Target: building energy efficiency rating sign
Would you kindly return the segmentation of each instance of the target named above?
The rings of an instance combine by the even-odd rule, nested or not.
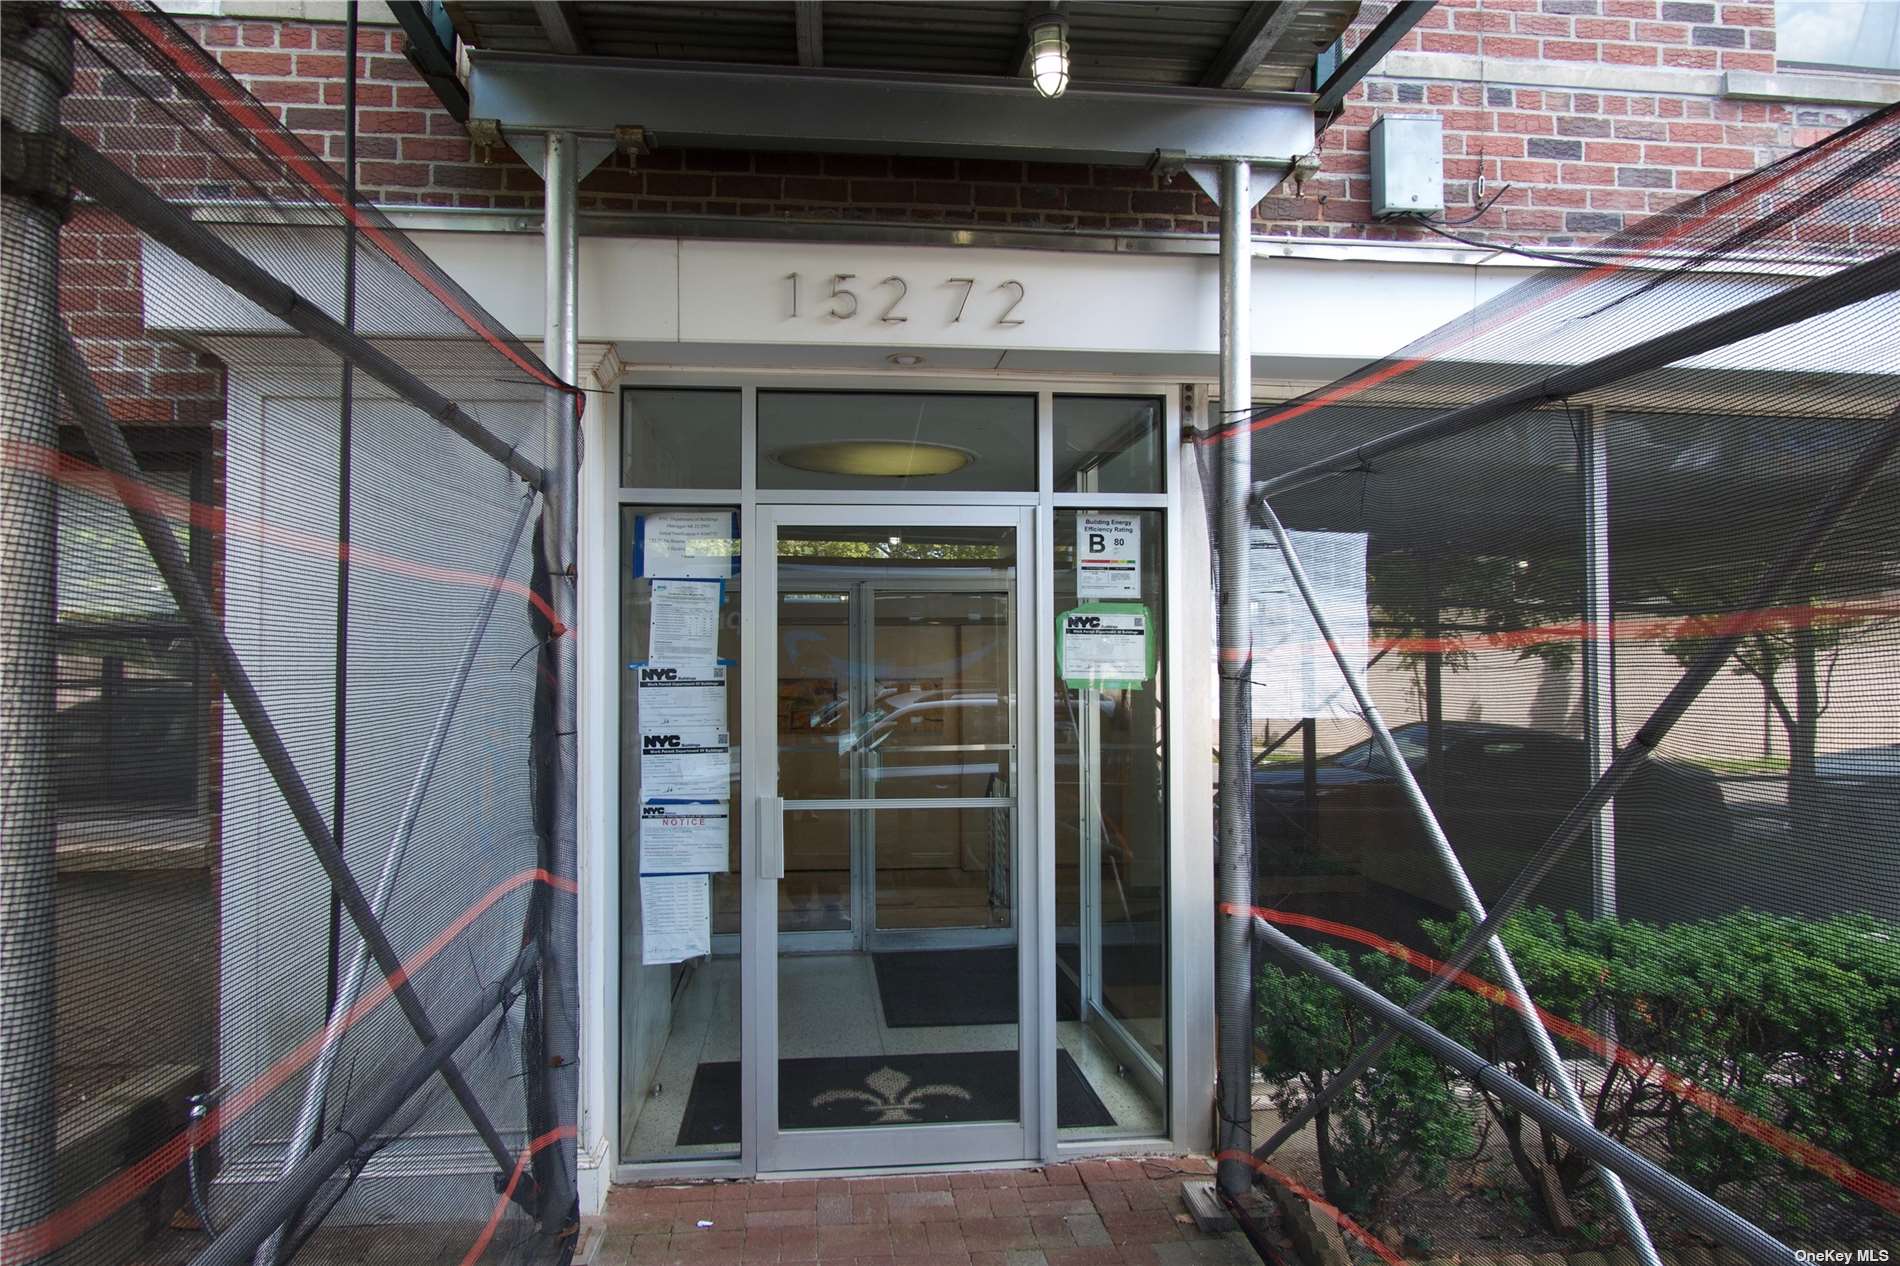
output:
[[[1132,513],[1120,514],[1085,512],[1076,516],[1076,591],[1079,599],[1137,599],[1141,598],[1140,519]]]

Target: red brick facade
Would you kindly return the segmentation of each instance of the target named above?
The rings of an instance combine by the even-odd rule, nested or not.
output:
[[[1298,192],[1285,189],[1262,199],[1256,219],[1261,233],[1384,240],[1428,238],[1423,228],[1370,219],[1367,153],[1370,126],[1382,112],[1436,112],[1444,121],[1447,218],[1463,218],[1480,197],[1501,193],[1491,212],[1459,232],[1488,240],[1546,245],[1586,243],[1692,193],[1713,188],[1850,122],[1862,109],[1729,100],[1707,90],[1712,72],[1775,70],[1774,4],[1700,0],[1442,0],[1358,89],[1323,134],[1321,171]],[[660,149],[634,163],[616,157],[583,181],[582,206],[596,212],[924,223],[1096,231],[1215,232],[1215,208],[1184,174],[1166,178],[1136,170],[1008,161]],[[359,181],[380,203],[527,210],[540,204],[540,179],[509,151],[481,155],[404,58],[398,30],[370,26],[359,33]],[[204,357],[141,337],[137,237],[85,211],[67,228],[66,308],[109,392],[128,420],[201,423],[223,415],[221,375]],[[337,24],[185,19],[185,27],[316,152],[334,163],[342,158],[343,29]],[[137,127],[102,142],[137,156],[135,168],[181,195],[220,176],[211,163]],[[1526,87],[1511,80],[1561,81],[1566,64],[1583,80],[1610,72],[1645,72],[1666,88],[1678,76],[1682,91]],[[1484,82],[1443,78],[1459,59],[1483,59]],[[1371,29],[1386,5],[1368,2],[1347,42]]]
[[[1488,195],[1509,184],[1493,212],[1464,232],[1541,244],[1586,242],[1691,193],[1714,187],[1852,121],[1860,109],[1727,100],[1700,90],[1694,72],[1775,71],[1773,3],[1715,3],[1710,0],[1443,0],[1393,51],[1486,59],[1489,83],[1376,75],[1357,88],[1324,137],[1322,172],[1301,191],[1264,199],[1257,218],[1262,233],[1384,239],[1426,237],[1424,230],[1370,220],[1365,156],[1370,124],[1385,111],[1438,113],[1445,121],[1447,217],[1472,207],[1481,171]],[[615,158],[583,182],[583,208],[605,212],[917,222],[988,226],[1213,233],[1216,209],[1184,175],[1165,180],[1141,171],[1020,162],[661,149],[634,164]],[[400,32],[373,28],[362,33],[359,97],[360,182],[385,203],[512,209],[538,206],[540,179],[505,150],[485,162],[402,57]],[[341,158],[340,27],[214,20],[191,26],[203,43],[321,154]],[[1683,73],[1682,92],[1514,87],[1512,61]],[[1370,29],[1385,5],[1369,2],[1348,41]]]

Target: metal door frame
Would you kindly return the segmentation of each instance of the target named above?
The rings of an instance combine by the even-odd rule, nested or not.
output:
[[[742,951],[748,1008],[753,1018],[745,1043],[745,1064],[753,1089],[759,1172],[1011,1161],[1038,1157],[1042,1149],[1042,1034],[1052,1029],[1054,999],[1042,981],[1039,824],[1049,790],[1021,772],[1040,768],[1036,703],[1039,598],[1025,578],[1036,576],[1042,549],[1034,507],[967,505],[954,514],[960,524],[1012,528],[1016,534],[1016,559],[1010,617],[1015,626],[1010,664],[1015,693],[1012,723],[1018,741],[1012,815],[1017,864],[1011,866],[1013,917],[1018,953],[1018,1118],[1015,1122],[867,1127],[829,1130],[784,1131],[778,1125],[779,972],[778,891],[784,801],[778,797],[777,690],[764,687],[778,678],[778,534],[780,526],[935,527],[947,517],[939,505],[758,504],[750,528],[758,549],[749,552],[761,599],[749,605],[757,622],[746,648],[748,682],[754,683],[745,712],[744,762],[747,786],[760,789],[748,810],[758,814]],[[995,807],[993,797],[931,799],[808,801],[802,807],[841,811],[873,807]]]

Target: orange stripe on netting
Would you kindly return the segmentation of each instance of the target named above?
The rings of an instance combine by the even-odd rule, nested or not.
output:
[[[1280,1184],[1327,1215],[1345,1232],[1363,1244],[1390,1266],[1404,1266],[1404,1259],[1394,1249],[1335,1206],[1287,1174],[1249,1152],[1227,1150],[1216,1153],[1215,1161],[1238,1161]]]
[[[1222,423],[1194,439],[1197,444],[1214,443],[1235,430],[1251,433],[1346,400],[1422,366],[1443,355],[1528,314],[1585,285],[1632,267],[1632,263],[1671,245],[1694,228],[1731,213],[1738,204],[1758,199],[1788,178],[1835,151],[1824,142],[1801,154],[1794,155],[1771,179],[1751,184],[1752,176],[1743,176],[1718,200],[1628,252],[1624,260],[1608,261],[1571,273],[1545,293],[1527,298],[1450,335],[1440,330],[1424,336],[1427,345],[1414,355],[1383,365],[1349,382],[1335,383],[1313,396],[1261,417]]]
[[[1749,1137],[1891,1213],[1900,1213],[1900,1187],[1858,1168],[1834,1154],[1756,1116],[1662,1064],[1659,1060],[1632,1052],[1599,1033],[1533,1004],[1532,1009],[1549,1030],[1644,1079],[1654,1077],[1663,1090],[1697,1107]],[[1317,917],[1259,907],[1239,908],[1223,902],[1217,907],[1222,914],[1252,914],[1274,923],[1301,928],[1367,946],[1431,975],[1445,975],[1446,963],[1365,929]],[[1451,981],[1497,1005],[1523,1013],[1515,999],[1499,986],[1462,970],[1451,974]]]
[[[0,1235],[0,1261],[27,1261],[59,1249],[124,1207],[183,1163],[195,1139],[201,1144],[218,1136],[227,1126],[276,1091],[314,1059],[323,1047],[326,1029],[320,1028],[262,1073],[215,1106],[197,1126],[186,1128],[133,1164],[35,1224]],[[510,892],[531,883],[541,883],[570,894],[578,893],[576,883],[539,868],[521,872],[495,885],[418,952],[404,961],[396,973],[378,979],[340,1021],[344,1033],[391,996],[395,987],[433,960],[481,915]]]
[[[534,1139],[518,1158],[508,1181],[499,1196],[483,1229],[461,1261],[461,1266],[473,1266],[486,1250],[509,1203],[512,1199],[525,1170],[534,1155],[548,1146],[576,1136],[576,1128],[570,1124],[550,1130]]]
[[[268,545],[284,547],[306,555],[363,566],[392,575],[483,589],[496,589],[521,597],[543,614],[557,637],[569,633],[547,600],[527,586],[504,577],[426,563],[354,543],[346,546],[337,540],[206,505],[142,481],[122,479],[92,463],[50,447],[14,440],[0,440],[0,464],[28,471],[115,504],[122,502],[180,525],[215,533],[229,533]]]
[[[577,417],[584,411],[585,397],[577,386],[564,383],[542,365],[523,356],[494,331],[490,323],[463,303],[461,297],[434,277],[432,266],[417,259],[413,242],[386,229],[333,184],[336,174],[284,131],[274,115],[231,80],[215,62],[207,64],[208,53],[174,26],[152,20],[133,0],[110,0],[113,9],[139,30],[149,43],[281,160],[316,195],[327,202],[474,333],[543,385],[572,395]],[[183,38],[190,51],[176,46],[176,38]]]

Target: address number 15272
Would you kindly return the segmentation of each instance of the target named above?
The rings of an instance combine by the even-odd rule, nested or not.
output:
[[[797,272],[785,274],[789,317],[812,316],[846,322],[862,315],[885,324],[907,323],[914,310],[929,310],[921,295],[913,300],[907,280],[894,274],[871,284],[854,274],[834,274],[820,281],[808,280]],[[986,315],[995,326],[1016,327],[1026,322],[1015,314],[1027,294],[1022,282],[1011,279],[986,288],[972,278],[950,278],[938,283],[936,290],[941,293],[941,311],[948,324],[964,323],[966,317],[980,322]],[[933,296],[928,306],[936,307],[937,297]]]

